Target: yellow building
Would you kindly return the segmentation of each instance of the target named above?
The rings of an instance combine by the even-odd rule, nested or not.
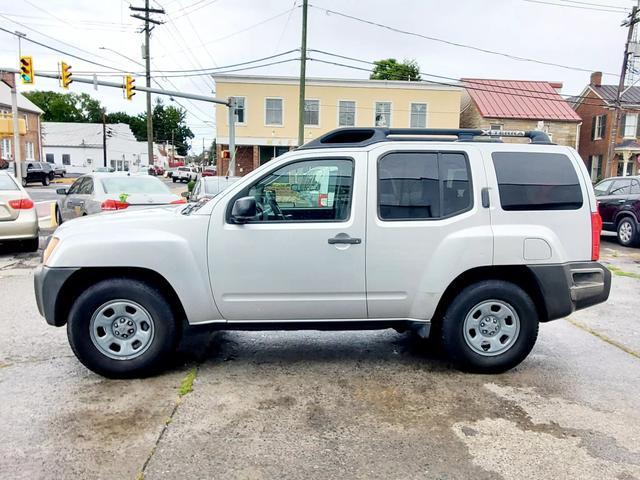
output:
[[[352,126],[363,127],[374,126],[432,128],[459,128],[461,88],[451,86],[444,86],[426,82],[308,78],[306,83],[305,120],[304,137],[307,142],[333,129]],[[237,102],[236,144],[237,175],[243,175],[274,157],[298,145],[298,104],[299,94],[298,79],[294,77],[218,75],[214,77],[216,84],[216,96],[220,98],[235,97]],[[222,151],[228,149],[228,114],[226,106],[216,106],[216,134],[219,160]],[[227,162],[219,161],[220,172],[224,173],[228,167]]]

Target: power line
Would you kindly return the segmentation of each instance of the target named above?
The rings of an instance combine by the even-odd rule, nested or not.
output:
[[[341,12],[320,7],[310,4],[308,5],[325,13],[335,15],[359,22],[385,29],[393,32],[437,42],[457,47],[464,48],[488,54],[500,56],[514,60],[530,62],[550,66],[571,70],[593,73],[594,69],[589,69],[554,63],[491,50],[439,38],[405,30],[398,28],[368,20]],[[619,75],[606,72],[606,74],[618,77]]]
[[[560,3],[560,4],[547,1],[539,0],[523,0],[526,2],[540,4],[548,5],[567,8],[571,8],[585,10],[604,12],[611,13],[625,13],[629,10],[619,9],[604,8],[594,7],[589,7],[581,5],[567,4]]]

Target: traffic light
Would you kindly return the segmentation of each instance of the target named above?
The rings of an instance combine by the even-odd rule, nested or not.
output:
[[[72,67],[64,62],[60,62],[60,70],[61,86],[66,89],[68,89],[70,84],[73,82],[71,68]]]
[[[125,75],[125,95],[127,99],[127,100],[131,100],[135,94],[135,79],[131,76],[127,75],[126,77]]]
[[[22,84],[34,84],[34,72],[32,58],[31,56],[20,56],[20,73],[22,80]]]

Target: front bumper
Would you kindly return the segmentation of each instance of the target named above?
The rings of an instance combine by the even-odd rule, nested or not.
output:
[[[38,309],[41,315],[44,316],[48,324],[55,326],[63,326],[66,322],[66,318],[58,318],[61,316],[56,314],[56,308],[60,303],[60,296],[64,295],[63,286],[72,274],[78,270],[77,268],[52,268],[41,265],[36,268],[34,275],[34,285],[36,301]]]
[[[541,291],[546,311],[546,320],[551,320],[566,317],[574,311],[604,302],[608,299],[611,286],[611,272],[599,262],[575,262],[558,265],[534,265],[528,266],[535,278]]]

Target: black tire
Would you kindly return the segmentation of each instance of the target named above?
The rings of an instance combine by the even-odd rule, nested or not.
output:
[[[444,350],[456,367],[464,371],[479,373],[502,373],[516,366],[524,360],[533,348],[537,338],[539,323],[537,310],[530,296],[518,286],[510,282],[499,280],[487,280],[469,286],[460,292],[447,309],[441,326],[442,344]],[[485,356],[473,350],[465,340],[464,325],[466,317],[481,303],[489,300],[495,300],[506,304],[515,311],[519,319],[520,327],[519,332],[510,347],[505,351],[494,356]]]
[[[64,178],[64,174],[65,176],[64,172],[62,173],[60,173],[60,177],[63,178]]]
[[[35,238],[27,240],[22,241],[23,249],[27,252],[35,252],[38,250],[39,246],[39,237],[35,237]]]
[[[160,291],[148,284],[138,280],[122,278],[104,280],[89,287],[76,299],[69,314],[67,326],[67,334],[71,348],[81,363],[94,372],[109,378],[127,378],[147,376],[158,371],[173,353],[179,339],[179,331],[171,307]],[[91,319],[101,306],[110,301],[119,299],[130,300],[144,307],[153,320],[153,339],[144,353],[132,359],[112,359],[98,349],[91,338],[90,327]]]
[[[172,178],[173,183],[176,183],[176,178]]]
[[[42,180],[42,185],[44,186],[48,186],[50,183],[50,178],[48,176],[44,176]]]
[[[56,222],[58,226],[62,225],[63,221],[63,219],[61,215],[60,209],[56,206],[55,210]]]
[[[616,231],[617,235],[618,242],[623,246],[630,247],[637,246],[639,242],[639,234],[637,226],[633,218],[629,217],[623,217],[618,223]]]

